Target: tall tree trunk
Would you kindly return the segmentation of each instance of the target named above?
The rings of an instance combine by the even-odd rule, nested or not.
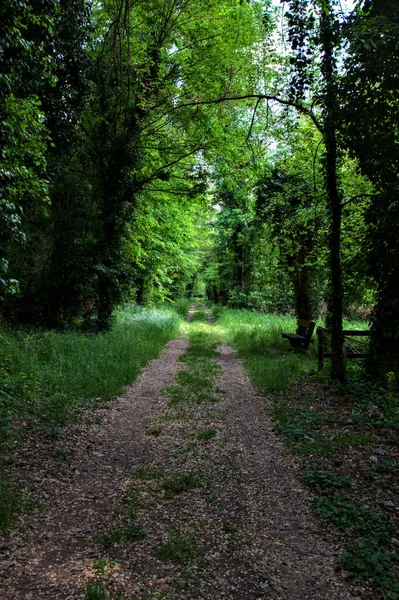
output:
[[[336,124],[337,96],[335,87],[334,74],[335,68],[333,18],[331,0],[323,0],[321,4],[321,40],[323,56],[322,63],[325,91],[324,129],[323,134],[326,153],[325,157],[326,185],[327,197],[331,220],[330,225],[330,250],[331,284],[329,303],[329,309],[331,321],[332,339],[332,350],[331,373],[333,379],[345,380],[345,367],[343,353],[342,317],[343,309],[343,301],[341,263],[341,229],[342,207],[341,196],[338,187],[337,164],[337,147]]]
[[[310,276],[309,267],[301,262],[301,265],[297,266],[296,273],[294,280],[295,313],[298,319],[311,320],[313,316],[312,301],[309,288],[310,286]]]

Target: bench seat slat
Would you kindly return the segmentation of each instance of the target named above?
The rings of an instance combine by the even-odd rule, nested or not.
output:
[[[281,333],[282,337],[289,339],[305,340],[306,338],[307,337],[303,336],[293,333]]]

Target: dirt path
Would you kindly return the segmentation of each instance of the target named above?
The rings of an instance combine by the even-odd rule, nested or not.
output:
[[[5,540],[2,547],[5,559],[0,562],[0,574],[3,579],[0,597],[8,600],[73,599],[99,600],[109,598],[137,600],[174,599],[250,600],[305,599],[355,599],[358,593],[335,571],[340,549],[316,521],[310,510],[310,499],[302,488],[292,457],[281,446],[264,411],[264,400],[255,393],[233,351],[224,343],[217,348],[217,361],[222,368],[212,394],[199,402],[175,404],[161,391],[173,385],[173,374],[180,369],[178,360],[187,349],[186,341],[176,340],[168,344],[161,358],[152,362],[124,397],[96,423],[76,429],[64,440],[57,456],[69,449],[73,453],[66,461],[54,460],[55,453],[32,458],[33,447],[27,447],[25,453],[26,479],[44,505],[26,520],[26,528],[16,538]],[[96,583],[87,588],[87,581]],[[187,379],[196,377],[188,372]]]

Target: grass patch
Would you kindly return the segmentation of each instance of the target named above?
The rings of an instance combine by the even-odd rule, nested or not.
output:
[[[289,386],[302,378],[311,371],[315,369],[316,363],[314,344],[305,352],[291,352],[287,341],[281,337],[281,332],[296,331],[296,320],[292,317],[272,315],[245,310],[224,310],[220,314],[219,325],[226,331],[228,342],[238,351],[238,355],[242,359],[254,385],[263,393],[286,391]]]
[[[383,590],[384,600],[397,600],[399,597],[399,581],[397,567],[399,556],[397,552],[393,552],[389,549],[382,547],[378,540],[368,537],[359,537],[349,545],[348,551],[344,553],[341,559],[342,564],[350,576],[369,582]]]
[[[0,531],[5,531],[14,523],[18,515],[24,504],[23,494],[19,488],[9,482],[0,475]]]
[[[111,579],[114,569],[118,566],[118,562],[107,557],[102,557],[97,559],[93,560],[92,566],[98,577],[104,580]]]
[[[150,360],[158,356],[165,343],[177,334],[181,322],[177,313],[171,310],[141,309],[127,306],[118,312],[112,330],[104,334],[90,335],[74,332],[59,333],[54,331],[40,332],[2,332],[0,338],[0,437],[6,441],[15,436],[27,423],[53,435],[73,417],[77,408],[93,400],[105,400],[120,395],[126,386],[135,380],[143,366]]]
[[[168,400],[168,404],[171,406],[175,406],[181,404],[197,404],[217,402],[217,399],[212,392],[206,390],[200,391],[192,390],[191,388],[171,386],[169,388],[165,388],[162,393]]]
[[[333,471],[325,470],[321,471],[311,470],[304,472],[303,477],[304,483],[310,488],[320,494],[330,493],[332,491],[347,489],[354,489],[354,484],[349,478],[336,475]]]
[[[108,548],[120,543],[127,542],[132,542],[140,540],[146,538],[148,534],[146,529],[141,527],[134,523],[130,523],[114,529],[107,533],[100,536],[100,540],[104,547]]]
[[[215,438],[217,434],[217,432],[215,428],[209,426],[201,429],[197,434],[197,439],[200,441],[206,441]]]
[[[154,550],[158,557],[165,561],[171,561],[180,563],[186,567],[199,566],[205,553],[203,549],[200,548],[194,536],[194,532],[190,528],[186,527],[186,528],[175,529],[170,531],[167,541],[164,542],[157,545]]]
[[[187,315],[191,306],[192,302],[190,299],[186,298],[181,298],[176,300],[172,303],[172,305],[173,309],[184,319]]]
[[[180,494],[193,489],[197,489],[203,487],[204,483],[202,479],[196,474],[192,473],[180,475],[173,475],[166,478],[162,483],[162,488],[165,493],[165,498],[170,499]]]
[[[208,315],[204,309],[197,309],[193,315],[191,319],[191,322],[208,322]]]
[[[362,536],[367,535],[374,538],[379,541],[388,541],[393,530],[393,522],[383,515],[380,515],[374,511],[352,503],[348,501],[340,495],[337,494],[330,498],[325,496],[316,497],[314,502],[315,510],[320,516],[331,524],[337,529],[344,532],[350,530],[355,533]]]
[[[357,578],[381,589],[385,599],[393,600],[399,598],[399,578],[398,567],[399,553],[389,544],[394,530],[393,524],[391,520],[377,512],[349,502],[337,493],[331,498],[324,496],[316,497],[314,502],[316,511],[320,516],[337,529],[351,536],[346,552],[341,556],[341,562],[349,575]]]
[[[108,600],[109,596],[108,595],[107,589],[103,584],[91,582],[88,582],[86,586],[84,600]]]
[[[215,327],[206,323],[199,322],[189,324],[189,346],[179,360],[185,366],[175,376],[176,385],[170,386],[161,391],[167,399],[170,406],[179,410],[190,405],[212,403],[219,401],[220,390],[215,387],[215,379],[220,371],[220,367],[215,360],[217,356],[216,348],[219,343],[220,331],[215,331]]]
[[[145,481],[158,480],[163,477],[163,473],[151,465],[145,465],[138,467],[134,470],[132,474],[132,478],[141,481]]]
[[[162,435],[163,431],[164,428],[160,425],[156,426],[156,424],[148,429],[148,435],[150,435],[154,437],[158,437]]]

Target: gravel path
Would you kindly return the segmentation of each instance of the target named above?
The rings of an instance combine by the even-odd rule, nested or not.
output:
[[[196,405],[178,419],[171,413],[161,389],[173,384],[173,375],[179,368],[178,358],[187,348],[186,341],[176,340],[169,343],[160,359],[153,361],[111,411],[102,411],[100,423],[83,423],[62,440],[62,448],[73,452],[66,463],[54,462],[54,449],[27,446],[22,457],[26,481],[43,503],[40,510],[26,518],[19,534],[0,543],[4,558],[0,563],[0,597],[7,600],[74,599],[84,598],[87,580],[101,581],[111,598],[135,600],[176,599],[242,600],[313,599],[354,599],[361,596],[335,570],[341,549],[316,520],[310,509],[311,500],[299,482],[299,474],[292,457],[280,444],[264,411],[265,399],[258,396],[249,383],[241,364],[229,347],[223,343],[218,349],[221,372],[218,385],[226,392],[219,394],[219,403]],[[115,512],[129,489],[140,499],[138,521],[149,533],[145,539],[105,548],[98,537],[110,530],[120,517]],[[169,499],[160,489],[159,478],[197,472],[208,483]],[[192,559],[186,561],[166,560],[155,550],[177,532],[179,538],[191,540]],[[213,427],[217,435],[205,442],[198,442],[198,432],[205,427]],[[153,471],[138,482],[132,475],[139,466]],[[100,560],[108,565],[99,572]]]

